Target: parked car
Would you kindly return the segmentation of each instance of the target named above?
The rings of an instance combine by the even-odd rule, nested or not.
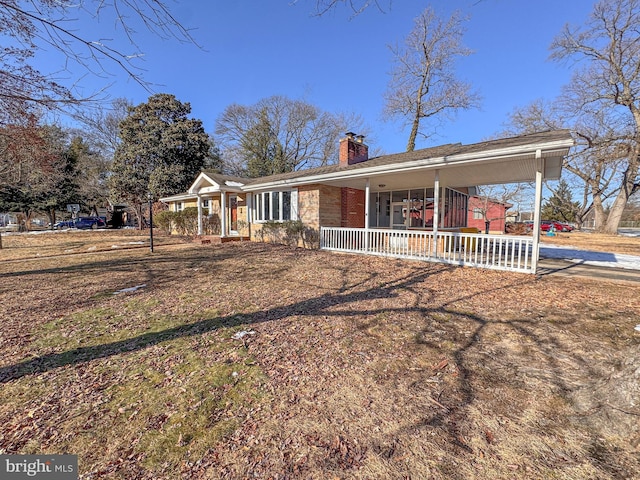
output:
[[[568,232],[574,230],[570,225],[555,221],[547,220],[542,220],[540,228],[543,232],[547,232],[553,227],[556,232]],[[533,223],[534,222],[530,221],[525,222],[530,230],[534,229],[533,228]]]
[[[553,229],[557,232],[561,232],[565,231],[563,228],[563,224],[556,221],[544,220],[542,221],[541,222],[541,230],[544,232],[548,232],[553,226]]]
[[[68,220],[57,222],[53,227],[57,229],[64,228],[90,229],[101,228],[106,228],[106,222],[102,218],[98,217],[80,217],[74,220]]]

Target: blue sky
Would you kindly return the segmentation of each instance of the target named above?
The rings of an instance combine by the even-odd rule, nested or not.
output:
[[[565,23],[583,25],[594,3],[589,0],[435,0],[431,1],[393,0],[390,5],[383,0],[384,13],[373,6],[354,18],[343,6],[320,17],[312,16],[316,0],[192,0],[167,3],[179,21],[192,30],[192,34],[202,48],[158,38],[140,29],[136,38],[144,54],[142,65],[144,79],[154,84],[154,91],[174,94],[180,101],[192,103],[192,116],[202,120],[207,132],[213,133],[216,119],[229,104],[251,105],[271,95],[284,95],[294,99],[303,99],[329,112],[351,112],[361,116],[372,132],[367,141],[371,147],[386,153],[404,152],[409,130],[400,123],[385,123],[381,117],[392,58],[388,45],[401,43],[413,27],[413,20],[430,4],[441,17],[448,17],[456,8],[469,15],[464,43],[477,53],[459,61],[457,70],[460,78],[472,83],[482,96],[482,109],[460,114],[427,143],[418,141],[418,148],[449,142],[475,143],[500,132],[510,111],[539,98],[553,99],[570,79],[572,65],[549,62],[549,45]],[[113,66],[107,66],[111,76],[104,78],[85,76],[77,83],[87,93],[108,85],[108,97],[126,97],[136,104],[146,101],[150,94]],[[126,52],[131,48],[109,20],[81,20],[77,33],[87,38],[114,38],[113,45]],[[54,55],[38,59],[43,70],[64,68]]]

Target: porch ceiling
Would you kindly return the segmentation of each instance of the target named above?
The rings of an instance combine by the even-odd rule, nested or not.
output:
[[[412,168],[404,168],[398,171],[373,173],[369,172],[361,177],[354,176],[322,182],[333,186],[348,187],[361,189],[365,188],[367,178],[369,178],[371,191],[378,191],[425,187],[435,184],[435,172],[439,169],[440,186],[463,187],[510,183],[531,182],[535,181],[536,173],[536,164],[535,153],[516,157],[490,159],[486,159],[481,162],[472,162],[456,165],[441,164],[437,165]],[[563,156],[552,156],[544,159],[544,179],[556,179],[560,178]]]

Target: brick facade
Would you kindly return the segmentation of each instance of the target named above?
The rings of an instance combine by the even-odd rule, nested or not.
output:
[[[308,227],[318,230],[320,226],[341,226],[341,189],[338,187],[316,184],[298,188],[298,212],[300,220]]]
[[[341,188],[341,226],[351,228],[365,228],[365,191],[352,188]]]

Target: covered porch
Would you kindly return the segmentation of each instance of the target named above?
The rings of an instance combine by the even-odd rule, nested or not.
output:
[[[365,191],[362,225],[320,226],[320,248],[327,250],[414,259],[485,268],[531,273],[536,273],[539,254],[540,228],[540,215],[543,181],[560,179],[563,160],[573,143],[570,133],[565,130],[485,142],[468,146],[450,145],[425,150],[421,159],[418,151],[384,157],[384,163],[378,164],[375,159],[360,164],[346,176],[327,182],[331,185]],[[493,235],[466,228],[466,198],[475,192],[475,186],[503,184],[508,183],[531,183],[535,185],[534,214],[534,228],[531,236]],[[457,212],[463,208],[465,212],[464,221]]]
[[[195,199],[198,210],[198,221],[197,230],[198,236],[217,237],[220,242],[232,241],[241,238],[247,239],[245,229],[248,223],[247,195],[243,193],[241,188],[246,180],[219,174],[215,172],[203,171],[196,179],[187,193]]]

